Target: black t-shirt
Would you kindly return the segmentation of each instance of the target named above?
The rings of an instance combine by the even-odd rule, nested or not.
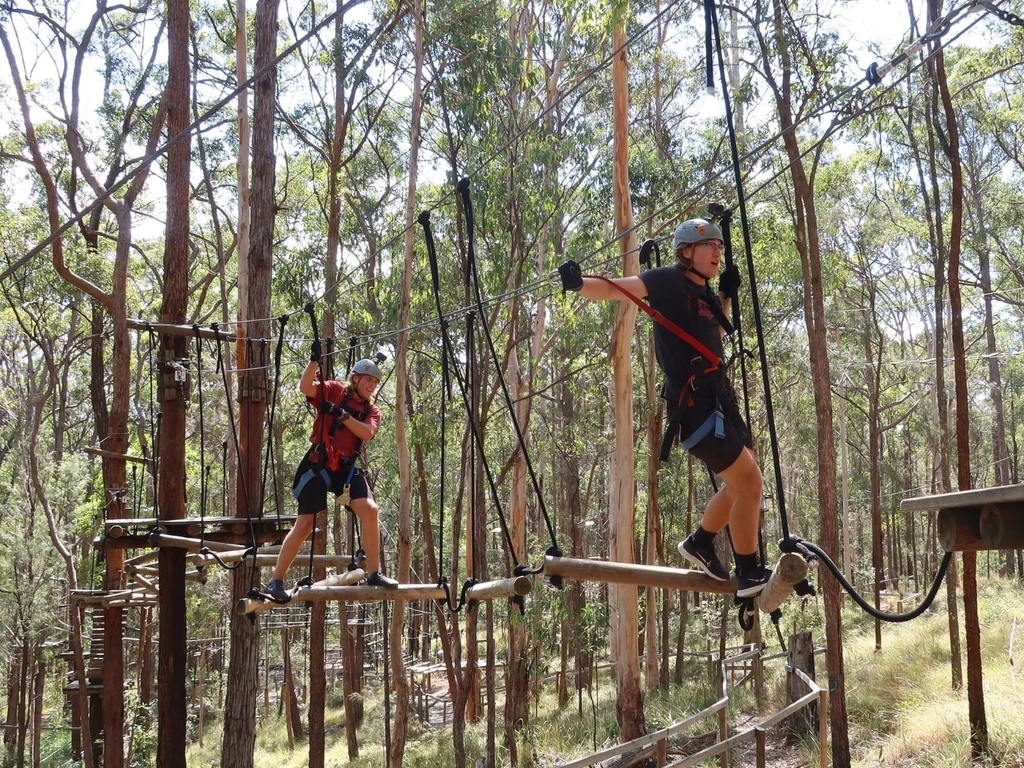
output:
[[[695,338],[721,359],[724,355],[720,324],[712,307],[712,301],[720,314],[721,307],[718,297],[708,285],[701,286],[688,278],[678,265],[651,269],[641,273],[640,277],[647,289],[649,305]],[[668,379],[667,389],[677,391],[685,385],[695,370],[704,370],[710,363],[691,346],[659,323],[655,323],[654,330],[656,358],[661,369]]]

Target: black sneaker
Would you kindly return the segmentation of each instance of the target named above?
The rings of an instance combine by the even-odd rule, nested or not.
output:
[[[283,579],[271,579],[263,588],[263,592],[277,602],[285,603],[291,600],[291,594],[285,589]]]
[[[681,556],[686,560],[698,566],[706,574],[717,581],[729,581],[729,572],[722,563],[715,552],[713,546],[701,548],[696,545],[692,535],[678,544],[677,548]]]
[[[377,586],[392,589],[399,587],[399,582],[386,576],[378,571],[373,571],[366,577],[366,584],[370,586]]]
[[[772,574],[771,570],[762,566],[757,566],[756,568],[744,575],[737,573],[738,587],[736,594],[739,597],[753,597],[761,593],[767,584]]]

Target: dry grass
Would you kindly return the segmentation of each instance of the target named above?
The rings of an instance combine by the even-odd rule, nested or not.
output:
[[[906,624],[887,626],[883,633],[882,651],[875,653],[873,627],[862,624],[860,632],[848,634],[846,645],[847,700],[855,767],[864,768],[913,766],[917,768],[957,768],[974,765],[1005,766],[1009,768],[1024,767],[1024,725],[1020,724],[1024,701],[1024,675],[1010,664],[1010,639],[1015,616],[1020,624],[1013,649],[1017,668],[1024,666],[1024,652],[1018,650],[1024,637],[1024,586],[1006,581],[984,581],[979,584],[985,708],[989,732],[988,759],[971,764],[965,658],[963,689],[954,691],[949,657],[948,616],[944,608]],[[966,655],[966,642],[960,640]]]

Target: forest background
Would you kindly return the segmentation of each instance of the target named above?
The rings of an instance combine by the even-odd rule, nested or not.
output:
[[[2,679],[23,697],[26,668],[61,671],[46,660],[83,616],[57,609],[74,589],[111,587],[109,565],[92,545],[107,517],[151,516],[176,504],[192,516],[237,513],[248,497],[263,499],[263,514],[289,513],[287,479],[306,445],[309,416],[294,388],[312,341],[304,306],[312,300],[324,336],[337,338],[336,371],[355,357],[386,355],[382,428],[368,456],[396,573],[466,575],[463,535],[474,532],[475,572],[504,576],[515,562],[536,562],[550,543],[543,513],[550,511],[566,553],[613,556],[617,436],[636,446],[636,528],[627,538],[638,559],[678,565],[673,548],[710,490],[698,471],[654,470],[661,414],[647,322],[637,323],[627,362],[636,383],[624,409],[607,353],[615,308],[583,305],[551,284],[549,273],[569,257],[593,273],[635,269],[637,239],[666,237],[680,220],[705,213],[710,200],[738,207],[721,93],[705,93],[703,13],[697,3],[457,2],[438,4],[263,2],[254,9],[205,2],[127,5],[5,2],[0,8],[1,289],[0,560]],[[777,540],[780,491],[794,532],[823,544],[860,589],[918,591],[933,571],[938,552],[929,518],[899,512],[902,497],[1019,481],[1022,428],[1022,277],[1022,35],[1019,4],[843,4],[793,4],[774,1],[722,7],[721,25],[744,186],[750,247],[741,253],[743,317],[752,317],[751,284],[756,281],[768,371],[750,356],[744,378],[758,454],[766,459],[766,541]],[[441,325],[453,335],[459,361],[473,359],[472,414],[496,478],[496,495],[486,487],[458,391],[445,399]],[[219,576],[212,586],[188,590],[188,635],[216,635],[231,599],[250,579]],[[274,404],[266,473],[238,471],[261,460],[235,448],[270,417],[267,402],[252,409],[236,374],[260,369]],[[580,656],[608,641],[606,613],[583,633],[567,619],[607,599],[601,590],[568,592],[557,630]],[[235,344],[152,334],[145,323],[210,324],[253,341]],[[415,214],[428,210],[439,243],[441,324]],[[474,270],[454,182],[469,177],[476,213]],[[780,456],[781,489],[773,481],[764,381],[768,381]],[[154,459],[179,488],[160,488],[157,473],[110,458],[125,454]],[[986,571],[1018,579],[1024,570],[1020,552],[1008,552]],[[530,448],[521,451],[503,400],[499,368]],[[873,60],[883,65],[922,40],[872,87],[863,72]],[[515,556],[495,531],[507,506]],[[484,321],[494,336],[497,367],[480,333]],[[628,60],[628,80],[614,81],[621,52]],[[670,601],[648,613],[675,622]],[[509,645],[551,650],[517,635]],[[251,97],[235,87],[255,73]],[[540,485],[529,490],[530,456]],[[168,435],[183,435],[171,458]]]

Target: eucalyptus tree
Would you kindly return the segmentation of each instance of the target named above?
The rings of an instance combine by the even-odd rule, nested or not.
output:
[[[238,366],[246,374],[240,385],[239,408],[239,472],[236,516],[249,518],[259,512],[250,506],[261,498],[260,489],[263,431],[268,403],[266,369],[250,358],[243,338],[270,338],[271,292],[277,199],[274,118],[278,101],[277,59],[278,17],[278,0],[260,0],[257,6],[255,25],[254,67],[255,71],[252,146],[252,186],[250,202],[251,231],[246,292],[242,321],[247,321],[239,335]],[[231,644],[221,768],[244,768],[253,765],[255,742],[255,695],[258,683],[258,623],[233,613],[230,626]],[[245,596],[254,575],[247,566],[234,572],[232,598]]]
[[[30,270],[17,279],[2,283],[0,357],[5,385],[6,436],[5,495],[0,504],[0,590],[5,594],[3,656],[10,664],[7,679],[8,721],[12,726],[5,730],[6,764],[24,765],[27,752],[33,765],[40,761],[43,682],[47,672],[47,645],[68,640],[69,618],[77,632],[72,635],[75,667],[81,680],[85,680],[80,604],[74,599],[68,612],[55,612],[52,606],[65,604],[70,590],[91,586],[88,573],[83,573],[93,521],[88,500],[96,480],[83,450],[92,441],[92,422],[76,414],[88,414],[89,319],[82,296],[69,286],[59,285],[57,291],[43,273]],[[29,248],[29,239],[12,235],[9,244]]]
[[[101,315],[93,317],[93,407],[97,436],[107,453],[103,459],[104,484],[115,510],[119,496],[111,490],[124,487],[128,427],[130,345],[127,325],[128,261],[132,246],[134,210],[142,192],[163,127],[157,55],[163,32],[159,8],[145,4],[132,8],[99,6],[87,19],[71,15],[72,8],[54,10],[12,6],[0,34],[19,105],[27,146],[39,182],[45,188],[50,230],[48,240],[17,262],[20,269],[34,255],[48,247],[56,274],[95,301],[111,319],[113,340],[108,366]],[[122,609],[107,610],[109,681],[104,690],[104,728],[108,734],[105,764],[120,765],[123,758],[123,705],[121,641]],[[51,91],[27,88],[26,77],[53,75],[58,86]],[[86,111],[91,94],[98,90],[102,107],[96,128]],[[81,252],[100,257],[108,263],[94,274],[84,269]],[[120,573],[119,552],[107,558],[109,586],[115,586]],[[79,241],[71,237],[62,217],[67,209],[79,227]],[[130,154],[138,152],[145,158],[126,174]],[[7,30],[17,30],[17,51]],[[42,109],[34,112],[29,101],[39,99]],[[111,251],[102,241],[108,237],[116,243]],[[109,391],[105,373],[111,371]],[[56,148],[58,157],[47,154]]]
[[[804,123],[838,94],[843,50],[833,35],[824,30],[818,8],[804,10],[779,0],[754,3],[750,11],[754,60],[778,117],[784,153],[782,160],[788,180],[794,244],[801,261],[804,309],[817,427],[817,493],[820,505],[821,546],[835,560],[839,556],[837,476],[832,397],[832,376],[828,349],[827,282],[822,255],[815,180],[820,160],[828,145],[825,140],[838,124]],[[843,667],[841,605],[838,584],[834,579],[825,579],[822,585],[825,598],[828,673],[838,686],[829,698],[833,758],[836,766],[849,766],[850,760]]]

